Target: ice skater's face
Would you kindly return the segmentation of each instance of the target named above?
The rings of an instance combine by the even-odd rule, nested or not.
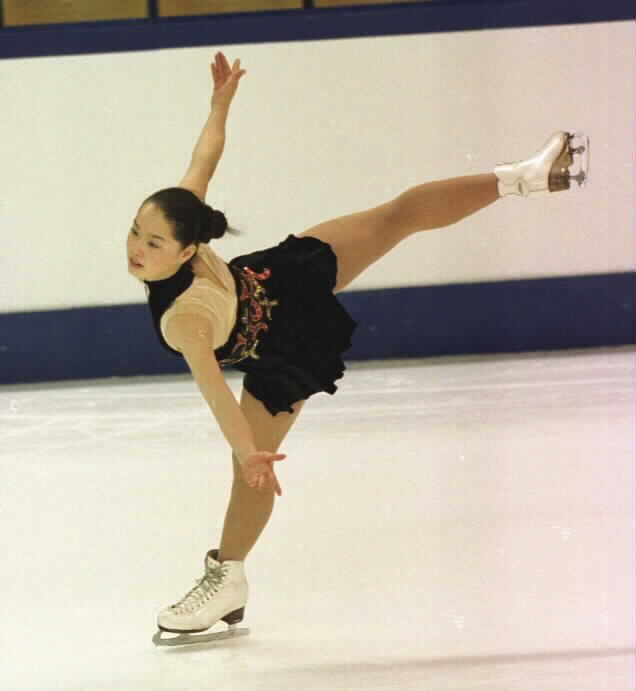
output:
[[[141,207],[128,234],[127,243],[128,271],[141,281],[153,281],[162,280],[170,277],[176,273],[184,262],[188,260],[194,253],[196,248],[192,245],[184,250],[175,238],[171,224],[165,219],[159,207],[150,202]]]

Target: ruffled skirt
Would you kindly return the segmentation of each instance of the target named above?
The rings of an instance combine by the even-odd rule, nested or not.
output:
[[[332,292],[336,284],[337,258],[330,245],[316,238],[290,236],[274,247],[233,258],[228,264],[237,285],[238,302],[236,323],[228,341],[214,352],[221,366],[230,366],[246,374],[243,384],[246,390],[263,403],[272,416],[282,411],[293,412],[292,404],[321,391],[333,394],[338,390],[335,381],[343,376],[345,368],[341,355],[351,347],[352,335],[357,325]]]

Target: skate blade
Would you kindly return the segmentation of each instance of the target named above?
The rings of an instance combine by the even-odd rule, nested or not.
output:
[[[583,133],[579,132],[568,134],[568,149],[574,160],[572,165],[569,169],[569,179],[578,183],[578,187],[584,187],[587,183],[590,173],[590,144],[589,137]]]
[[[230,625],[228,630],[219,632],[203,634],[192,634],[186,633],[174,634],[161,630],[157,631],[152,640],[155,645],[159,647],[166,646],[178,646],[212,642],[230,639],[250,634],[248,628],[239,628],[235,625]]]
[[[589,139],[585,134],[563,132],[565,139],[560,152],[553,163],[548,178],[548,188],[551,193],[570,189],[572,181],[578,183],[579,187],[583,187],[587,180],[589,172]]]

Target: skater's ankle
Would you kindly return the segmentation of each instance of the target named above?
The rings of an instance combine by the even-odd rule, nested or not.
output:
[[[234,556],[231,552],[226,555],[226,553],[219,552],[217,560],[221,563],[228,561],[244,561],[246,557],[242,556]]]

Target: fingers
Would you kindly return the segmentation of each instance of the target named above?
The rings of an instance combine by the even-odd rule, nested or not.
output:
[[[217,76],[222,77],[226,75],[230,72],[230,68],[226,58],[222,53],[218,53],[215,55],[215,59],[211,66],[213,73]]]
[[[278,496],[282,496],[282,490],[275,474],[272,471],[270,479],[271,481],[271,486],[275,492]],[[260,480],[259,491],[264,485],[265,477],[263,475]]]
[[[228,65],[227,60],[225,56],[222,52],[218,52],[215,56],[215,62],[217,66],[221,67],[226,66]]]
[[[275,475],[273,477],[274,486],[274,490],[278,496],[282,496],[282,490],[278,481]]]
[[[240,59],[235,60],[231,68],[227,59],[223,53],[220,52],[215,55],[215,61],[211,64],[211,68],[214,80],[216,84],[224,84],[229,77],[236,78],[237,82],[246,73],[246,70],[240,70]]]
[[[257,454],[252,454],[260,456],[259,461],[252,461],[251,467],[247,471],[245,477],[247,485],[252,489],[260,491],[266,488],[273,489],[278,496],[282,496],[282,490],[273,469],[273,462],[284,460],[287,456],[286,454],[265,452],[257,452]]]
[[[277,478],[273,471],[264,472],[255,479],[250,482],[249,486],[253,489],[260,491],[266,488],[270,488],[274,490],[278,496],[282,496],[282,490]]]
[[[222,52],[218,52],[215,56],[215,60],[212,64],[216,67],[217,71],[225,73],[230,72],[230,66],[228,61],[226,57]],[[238,62],[240,66],[240,60],[236,59],[234,65]]]

